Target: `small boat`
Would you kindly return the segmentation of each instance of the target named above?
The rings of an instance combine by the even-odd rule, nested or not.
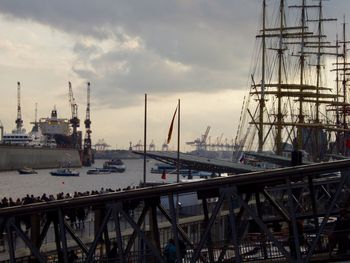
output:
[[[111,159],[113,160],[106,161],[103,166],[104,169],[107,169],[111,171],[109,172],[114,172],[121,173],[125,171],[126,170],[126,166],[125,165],[122,161],[123,160],[117,159]]]
[[[37,173],[33,168],[25,167],[24,168],[18,169],[19,174],[37,174]]]
[[[79,172],[77,172],[69,168],[61,168],[54,171],[51,171],[50,174],[54,176],[79,176]]]
[[[91,168],[93,169],[89,169],[87,172],[87,174],[110,174],[111,172],[111,170],[110,169],[102,168]]]

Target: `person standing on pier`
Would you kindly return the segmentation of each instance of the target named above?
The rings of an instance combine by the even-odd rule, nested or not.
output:
[[[168,243],[165,248],[164,250],[164,254],[166,258],[167,261],[165,262],[170,263],[175,263],[177,258],[176,253],[176,248],[175,243],[173,239],[169,239]]]

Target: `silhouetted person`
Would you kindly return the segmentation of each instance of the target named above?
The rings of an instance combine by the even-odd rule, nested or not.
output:
[[[331,255],[332,251],[336,246],[338,243],[338,254],[344,254],[346,253],[349,246],[349,241],[348,236],[349,234],[350,222],[348,213],[346,209],[340,209],[340,214],[335,224],[334,232],[330,243],[330,250],[329,255]]]
[[[164,250],[164,254],[166,258],[167,262],[168,263],[175,263],[177,258],[176,253],[176,247],[173,239],[169,239],[168,243],[165,248]]]
[[[73,263],[77,261],[78,257],[75,253],[74,250],[71,250],[68,254],[68,263]]]
[[[294,233],[293,228],[291,222],[289,225],[289,242],[292,259],[297,257],[297,254],[295,244]],[[296,221],[297,232],[297,236],[299,243],[299,247],[300,247],[305,244],[304,231],[303,222],[299,220]]]

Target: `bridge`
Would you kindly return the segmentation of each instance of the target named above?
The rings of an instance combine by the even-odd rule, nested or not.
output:
[[[339,227],[337,217],[346,215],[349,199],[348,179],[350,175],[350,160],[337,161],[248,173],[187,183],[168,184],[125,191],[52,201],[0,209],[0,230],[3,235],[0,256],[1,262],[167,262],[164,249],[170,237],[178,249],[183,242],[184,250],[176,249],[176,262],[307,262],[336,261],[346,257],[346,250],[342,250],[343,241],[339,237],[347,236],[349,230]],[[72,224],[70,215],[79,208],[89,212],[88,221],[84,222],[84,228]],[[189,209],[180,204],[189,199],[193,199],[193,206]],[[334,254],[329,253],[334,247]]]

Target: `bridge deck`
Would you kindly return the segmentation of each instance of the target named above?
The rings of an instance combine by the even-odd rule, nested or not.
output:
[[[327,249],[332,241],[334,245],[334,259],[339,260],[335,254],[341,250],[342,244],[341,238],[328,240],[328,236],[339,237],[344,236],[350,229],[337,227],[336,217],[343,216],[348,206],[349,194],[348,183],[350,160],[307,165],[259,172],[254,172],[222,178],[217,178],[189,183],[172,184],[98,195],[53,201],[0,209],[0,227],[6,235],[7,257],[13,262],[25,253],[15,246],[19,240],[27,246],[32,256],[40,262],[50,262],[55,255],[60,262],[67,262],[71,249],[85,262],[92,262],[97,256],[109,257],[114,250],[120,262],[127,262],[130,257],[146,257],[148,262],[166,262],[163,251],[167,239],[172,238],[177,248],[182,239],[186,246],[186,262],[223,262],[229,260],[237,262],[262,260],[271,262],[280,261],[284,262],[322,260],[327,258]],[[93,221],[93,234],[87,239],[70,226],[70,218],[79,207],[88,210]],[[180,211],[186,208],[179,208],[178,195],[196,195],[196,202],[200,209],[186,219]],[[184,257],[178,249],[175,255],[179,261]],[[49,246],[43,241],[51,235],[52,240]],[[128,228],[122,228],[126,223]],[[303,243],[306,238],[307,246]],[[26,232],[23,225],[27,225]]]

